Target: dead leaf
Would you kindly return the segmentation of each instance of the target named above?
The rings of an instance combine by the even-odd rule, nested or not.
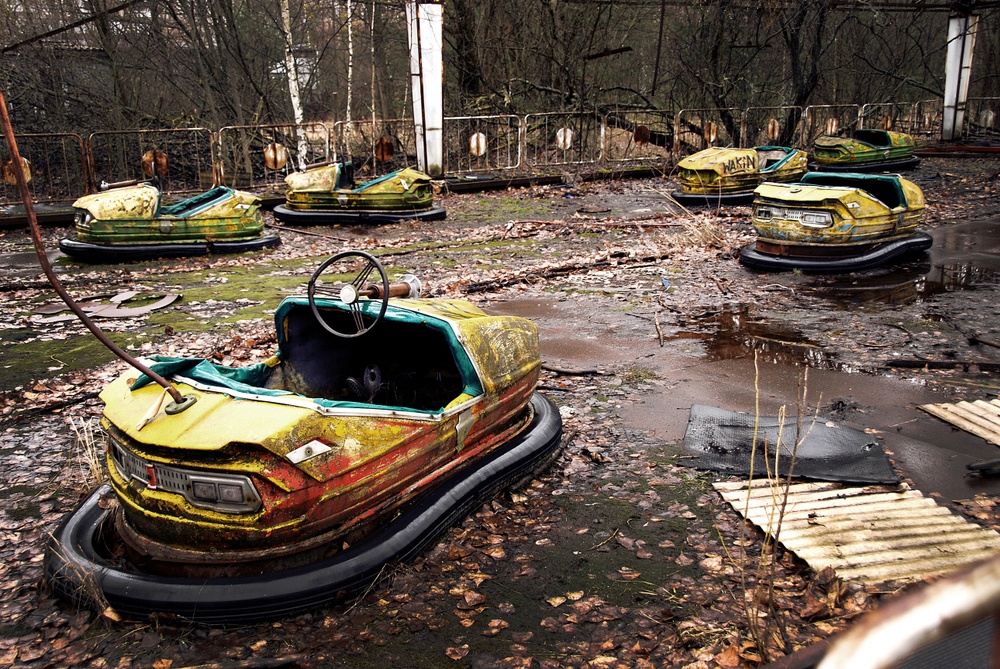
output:
[[[115,622],[121,622],[122,619],[120,614],[111,607],[109,606],[102,611],[102,615],[107,618]]]
[[[729,645],[722,652],[714,656],[714,661],[721,667],[738,667],[740,664],[740,656],[738,648],[734,645]]]
[[[710,556],[699,562],[699,566],[707,571],[713,572],[717,572],[721,570],[723,565],[723,558],[720,556]]]
[[[456,647],[450,647],[446,648],[445,653],[448,658],[454,661],[460,660],[469,654],[469,644],[463,644],[462,646]]]
[[[830,612],[826,601],[817,598],[810,594],[806,594],[806,604],[799,611],[800,616],[805,619],[822,618],[828,617]]]
[[[501,619],[491,619],[487,625],[487,629],[482,632],[482,635],[490,637],[495,636],[505,629],[509,627],[509,623]]]
[[[616,542],[620,545],[629,550],[633,550],[635,545],[635,541],[628,537],[621,534],[615,536]]]

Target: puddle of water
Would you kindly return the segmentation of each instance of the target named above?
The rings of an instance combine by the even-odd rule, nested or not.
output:
[[[732,311],[724,311],[698,319],[694,324],[694,328],[679,332],[671,339],[700,339],[704,348],[704,359],[712,361],[752,358],[756,354],[760,363],[778,365],[806,365],[813,368],[830,369],[840,368],[830,354],[795,330],[770,323],[757,321],[749,316],[747,307]]]
[[[959,224],[931,231],[934,242],[929,254],[918,260],[885,268],[861,275],[836,275],[815,277],[812,287],[814,293],[831,300],[834,308],[844,310],[885,305],[903,305],[916,302],[944,293],[1000,286],[1000,220]]]
[[[25,252],[0,253],[0,268],[3,268],[4,274],[9,277],[18,277],[35,276],[42,273],[37,254],[33,251]],[[48,250],[46,254],[50,262],[55,266],[55,261],[64,254],[57,250]],[[57,266],[56,271],[60,271]]]
[[[544,362],[569,368],[600,368],[633,361],[635,348],[638,342],[610,329],[607,324],[587,318],[584,308],[572,301],[543,298],[526,298],[492,303],[483,308],[492,315],[510,315],[530,318],[541,330],[540,344],[542,357]]]
[[[889,305],[904,305],[914,303],[944,293],[978,289],[987,286],[1000,286],[1000,272],[966,263],[933,265],[928,262],[915,265],[898,267],[884,274],[861,277],[820,278],[810,291],[831,301],[833,308],[842,310]]]

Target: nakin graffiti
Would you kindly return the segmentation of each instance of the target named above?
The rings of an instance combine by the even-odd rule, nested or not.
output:
[[[723,174],[730,173],[737,171],[756,171],[757,167],[757,158],[756,154],[747,154],[734,157],[728,160],[722,165],[723,169]]]

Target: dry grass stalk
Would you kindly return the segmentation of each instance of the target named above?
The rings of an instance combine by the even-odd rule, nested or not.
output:
[[[743,513],[743,521],[739,553],[735,555],[727,548],[727,555],[739,571],[748,630],[761,657],[766,663],[772,659],[774,650],[787,650],[788,636],[783,612],[774,606],[779,552],[777,548],[780,539],[781,525],[794,472],[796,453],[818,418],[818,407],[809,426],[805,428],[808,384],[808,368],[803,368],[798,384],[796,431],[789,440],[783,429],[787,413],[785,406],[780,407],[778,414],[779,427],[776,443],[759,442],[760,397],[758,360],[755,354],[755,415],[748,486],[752,484],[756,458],[763,457],[766,470],[766,479],[774,502],[772,506],[773,511],[764,530],[763,542],[759,556],[747,555],[745,546],[750,544],[746,535],[749,525],[749,493]],[[780,476],[781,455],[783,450],[790,455],[786,476]],[[791,449],[782,446],[790,441]]]
[[[83,472],[84,478],[83,485],[86,490],[91,490],[107,481],[107,472],[104,458],[107,436],[99,426],[95,428],[93,420],[76,419],[71,417],[70,423],[75,435],[75,444],[78,461]]]

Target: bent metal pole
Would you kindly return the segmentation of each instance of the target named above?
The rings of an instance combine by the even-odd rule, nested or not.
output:
[[[131,356],[108,338],[106,334],[91,320],[65,289],[54,273],[45,251],[18,149],[16,143],[3,92],[0,89],[0,121],[2,121],[4,135],[10,151],[13,171],[24,207],[35,249],[42,269],[50,284],[68,306],[101,343],[127,363],[159,384],[171,395],[173,402],[166,407],[165,411],[170,414],[179,413],[195,402],[196,398],[192,395],[184,396],[163,377]]]

